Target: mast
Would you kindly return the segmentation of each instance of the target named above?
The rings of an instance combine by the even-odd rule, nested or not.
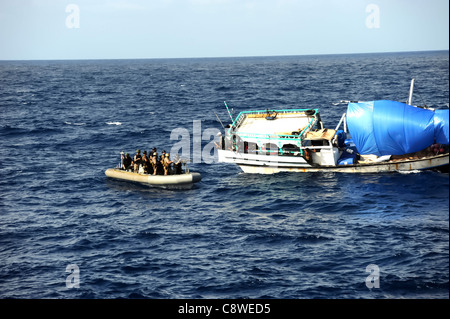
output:
[[[412,105],[412,99],[414,84],[414,77],[411,81],[410,91],[409,93],[409,97],[407,101],[407,104]]]

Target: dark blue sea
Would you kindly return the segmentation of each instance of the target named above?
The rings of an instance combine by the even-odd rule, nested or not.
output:
[[[338,101],[386,99],[407,101],[411,78],[415,78],[414,103],[439,108],[449,108],[449,52],[429,52],[344,55],[186,59],[51,61],[1,61],[0,69],[0,298],[99,299],[112,298],[193,299],[249,298],[278,299],[324,299],[449,298],[449,174],[432,171],[403,174],[282,173],[271,175],[251,175],[230,164],[192,160],[209,141],[194,139],[194,128],[223,130],[216,114],[225,125],[231,121],[223,102],[227,102],[233,117],[243,110],[291,108],[319,108],[325,125],[334,129],[346,107]],[[152,188],[108,179],[103,171],[118,164],[120,150],[134,154],[136,150],[168,150],[180,140],[170,138],[174,129],[188,130],[191,150],[190,170],[200,172],[204,179],[189,190]]]

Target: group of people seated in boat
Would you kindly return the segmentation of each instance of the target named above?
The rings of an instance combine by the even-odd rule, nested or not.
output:
[[[162,153],[159,157],[156,148],[153,148],[151,152],[143,151],[142,156],[139,148],[132,159],[128,153],[121,152],[121,156],[120,169],[138,173],[141,173],[153,175],[167,175],[182,174],[182,161],[179,159],[175,162],[171,160],[168,152],[164,151]]]

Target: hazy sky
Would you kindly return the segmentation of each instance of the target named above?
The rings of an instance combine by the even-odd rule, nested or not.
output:
[[[147,58],[212,57],[287,55],[382,52],[437,50],[449,50],[449,0],[215,0],[4,0],[0,0],[0,60],[43,59],[90,59]]]

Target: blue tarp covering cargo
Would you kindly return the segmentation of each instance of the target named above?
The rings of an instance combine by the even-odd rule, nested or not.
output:
[[[383,100],[375,101],[355,103],[349,103],[347,113],[347,123],[349,131],[359,153],[363,155],[372,154],[379,156],[388,155],[401,155],[420,151],[433,144],[438,139],[437,143],[448,144],[448,111],[445,119],[445,114],[441,113],[435,118],[435,111],[419,108],[399,102]],[[447,143],[441,143],[446,139]]]
[[[344,150],[341,155],[337,162],[338,165],[345,165],[356,164],[358,157],[357,151],[356,147],[352,146],[354,147],[349,147]]]
[[[435,111],[434,120],[435,129],[436,143],[449,145],[449,111],[448,109],[446,110],[437,110]]]

